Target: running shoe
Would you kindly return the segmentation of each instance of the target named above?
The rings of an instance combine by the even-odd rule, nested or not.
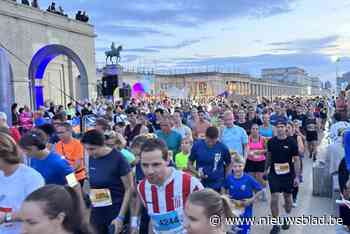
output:
[[[273,227],[270,232],[270,234],[276,234],[280,233],[281,228],[280,227],[279,225],[273,225]]]
[[[283,221],[282,229],[284,230],[288,230],[290,227],[289,222],[288,224],[286,218],[284,218]]]

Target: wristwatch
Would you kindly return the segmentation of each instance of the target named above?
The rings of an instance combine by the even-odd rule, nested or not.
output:
[[[12,213],[11,212],[7,212],[6,214],[5,212],[5,216],[4,221],[5,223],[9,223],[13,221]]]

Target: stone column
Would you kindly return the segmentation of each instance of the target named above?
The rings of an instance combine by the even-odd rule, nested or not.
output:
[[[6,55],[5,51],[0,48],[0,111],[5,112],[7,115],[7,119],[9,126],[12,126],[12,120],[11,105],[13,104],[14,100],[14,91],[13,82],[13,75],[11,67],[8,59]]]

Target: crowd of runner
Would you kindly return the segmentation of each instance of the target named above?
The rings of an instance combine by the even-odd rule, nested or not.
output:
[[[28,234],[51,233],[97,234],[120,233],[144,234],[151,233],[182,233],[197,234],[234,233],[247,234],[251,228],[249,221],[235,225],[213,224],[208,220],[215,216],[223,220],[227,217],[249,218],[254,216],[253,203],[270,201],[272,217],[281,217],[282,222],[272,227],[270,234],[276,234],[290,228],[286,220],[293,208],[298,206],[298,192],[305,176],[303,172],[303,160],[318,160],[318,143],[329,126],[331,144],[350,136],[344,129],[348,128],[345,97],[341,96],[336,100],[326,97],[303,98],[299,97],[278,98],[274,100],[242,98],[238,101],[220,97],[197,100],[132,100],[128,103],[113,103],[104,99],[78,104],[70,103],[65,107],[48,102],[37,111],[33,112],[26,106],[20,108],[16,103],[12,105],[12,125],[8,125],[6,113],[0,112],[0,233],[9,234],[24,233]],[[340,160],[339,175],[340,187],[344,201],[350,198],[350,185],[349,181],[350,159]],[[339,213],[344,220],[344,230],[348,232],[350,206],[344,202]],[[284,207],[279,206],[279,197],[283,193]],[[92,124],[82,124],[88,119],[93,119]],[[345,155],[350,149],[343,143]]]

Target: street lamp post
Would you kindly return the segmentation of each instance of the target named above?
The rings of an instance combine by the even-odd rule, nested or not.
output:
[[[335,61],[336,69],[336,74],[335,89],[335,93],[337,93],[338,89],[337,91],[338,87],[338,68],[340,60],[340,59],[338,56]],[[341,90],[341,87],[340,88]]]

